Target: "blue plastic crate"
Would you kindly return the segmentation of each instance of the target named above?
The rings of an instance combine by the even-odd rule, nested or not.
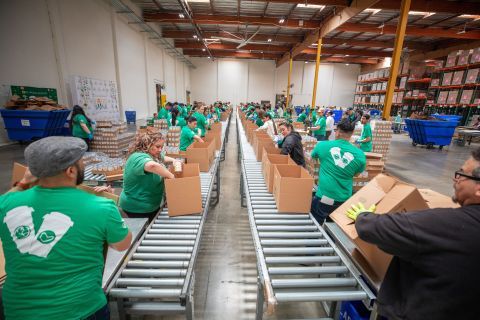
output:
[[[126,121],[127,123],[131,123],[135,124],[136,122],[136,111],[125,111]]]
[[[61,135],[66,120],[71,111],[69,110],[44,111],[36,110],[13,110],[1,109],[0,114],[2,115],[9,139],[17,141],[29,141],[34,139],[38,139],[49,136]]]
[[[339,320],[368,320],[370,317],[370,312],[364,305],[361,301],[345,301],[343,302],[342,302],[340,311]]]

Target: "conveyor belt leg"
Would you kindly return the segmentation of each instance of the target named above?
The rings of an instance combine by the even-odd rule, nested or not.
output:
[[[261,283],[260,277],[257,277],[257,295],[256,314],[256,320],[262,320],[263,318],[264,299],[264,295],[262,281]]]
[[[127,314],[124,307],[124,299],[122,298],[118,298],[117,300],[116,298],[117,305],[117,309],[119,317],[120,320],[128,320],[130,319],[130,315]]]
[[[215,193],[215,196],[212,196],[211,199],[210,206],[212,207],[216,206],[219,202],[220,194],[220,166],[218,166],[215,174],[214,181],[214,185],[211,191]],[[213,199],[213,203],[212,201]]]
[[[241,172],[240,183],[240,187],[241,203],[241,207],[245,208],[246,206],[247,208],[246,200],[246,196],[244,183],[243,178],[243,172]]]
[[[193,320],[194,318],[194,292],[195,278],[193,274],[192,281],[190,292],[187,296],[186,305],[185,304],[186,309],[185,310],[186,320]]]

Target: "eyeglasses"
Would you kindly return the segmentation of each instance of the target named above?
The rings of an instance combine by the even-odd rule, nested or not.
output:
[[[457,170],[459,171],[456,171],[454,176],[457,181],[460,177],[463,177],[472,180],[476,181],[480,181],[480,177],[477,177],[465,174],[462,170]]]

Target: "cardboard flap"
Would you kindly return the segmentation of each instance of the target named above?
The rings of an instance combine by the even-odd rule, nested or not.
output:
[[[409,211],[418,210],[429,209],[416,187],[410,185],[404,184],[399,183],[393,187],[377,205],[376,213],[401,212],[405,212]]]
[[[19,163],[15,162],[14,161],[12,172],[12,177],[10,187],[12,187],[16,182],[20,181],[23,177],[27,168],[27,167]]]
[[[460,207],[460,205],[456,203],[453,202],[451,197],[442,194],[432,190],[428,189],[419,189],[419,191],[425,201],[426,201],[429,208],[456,208]]]

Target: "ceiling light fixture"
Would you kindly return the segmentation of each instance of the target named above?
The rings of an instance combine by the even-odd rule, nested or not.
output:
[[[209,0],[186,0],[186,2],[193,3],[208,3],[211,1]]]
[[[305,61],[305,64],[308,64],[308,61]]]
[[[270,38],[268,38],[267,42],[272,42],[272,39]]]
[[[209,56],[206,58],[210,59],[212,57]]]
[[[325,7],[325,5],[306,4],[306,3],[304,4],[297,4],[297,8],[304,8],[319,9],[321,12]]]
[[[458,18],[469,19],[473,19],[473,21],[475,21],[480,20],[480,15],[463,14],[463,15],[458,16]]]
[[[368,8],[364,10],[364,12],[371,13],[373,15],[374,15],[381,11],[381,9],[378,9]]]
[[[437,13],[435,12],[431,12],[415,11],[409,11],[409,15],[412,15],[423,16],[423,18],[427,18],[434,15],[435,14]]]
[[[193,37],[195,39],[199,38],[198,37],[198,36],[194,34]]]
[[[348,62],[346,65],[347,66],[349,66]]]
[[[346,54],[345,57],[349,57],[349,54]]]
[[[284,18],[280,18],[279,21],[280,24],[282,24],[286,21],[285,20]]]
[[[184,14],[180,13],[179,16],[179,18],[183,19],[184,18],[185,18]]]
[[[205,52],[207,50],[204,48],[202,48],[202,51]]]

